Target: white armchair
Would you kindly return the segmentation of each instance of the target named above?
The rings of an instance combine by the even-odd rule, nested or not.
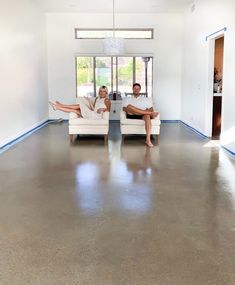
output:
[[[120,127],[122,136],[122,140],[124,140],[125,135],[132,134],[141,134],[145,135],[146,133],[144,120],[140,119],[127,119],[126,116],[126,112],[122,110],[121,109],[120,118]],[[151,120],[152,127],[151,128],[151,136],[152,134],[157,142],[158,140],[158,136],[160,133],[160,125],[161,123],[160,118],[160,113],[156,118],[152,119]]]
[[[107,141],[109,129],[109,112],[104,112],[103,114],[103,118],[101,119],[85,119],[81,117],[80,117],[75,113],[70,112],[69,117],[69,132],[70,142],[74,141],[73,140],[74,135],[88,134],[97,135],[104,135],[105,144]],[[89,104],[87,100],[82,97],[77,97],[76,102],[78,104],[82,102],[88,105]],[[94,102],[95,98],[89,98],[89,101]]]

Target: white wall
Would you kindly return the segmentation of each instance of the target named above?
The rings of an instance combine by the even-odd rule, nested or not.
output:
[[[196,129],[206,135],[210,135],[211,129],[211,115],[212,89],[208,90],[211,84],[207,78],[212,78],[210,73],[214,71],[209,68],[210,58],[210,40],[206,41],[206,36],[211,34],[225,27],[229,29],[225,32],[224,51],[223,94],[222,101],[222,123],[221,144],[233,152],[235,152],[235,94],[234,90],[235,66],[235,0],[199,0],[194,3],[196,3],[196,7],[195,12],[187,11],[184,18],[184,47],[182,77],[183,81],[182,88],[182,120]]]
[[[126,40],[126,53],[133,54],[137,53],[139,54],[146,53],[153,54],[154,58],[154,70],[153,87],[154,99],[163,119],[180,119],[181,85],[182,41],[182,14],[121,14],[116,16],[116,27],[123,28],[154,28],[155,32],[155,40]],[[112,28],[112,15],[108,14],[47,14],[47,20],[48,63],[48,88],[50,100],[60,100],[66,103],[74,103],[76,94],[75,63],[75,54],[101,54],[103,51],[102,44],[102,40],[74,40],[74,30],[76,27],[83,28]],[[67,115],[60,112],[54,112],[51,108],[49,118],[56,118],[60,117],[67,118]]]
[[[46,60],[46,41],[45,16],[33,2],[29,0],[9,0],[0,2],[0,37],[1,41],[0,46],[0,147],[48,119],[47,75]]]

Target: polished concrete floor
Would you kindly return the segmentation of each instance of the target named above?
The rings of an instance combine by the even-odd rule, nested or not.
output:
[[[235,285],[235,160],[206,140],[199,136],[183,125],[175,123],[162,124],[159,145],[151,149],[144,146],[144,137],[128,137],[121,146],[118,124],[111,124],[108,145],[104,145],[102,137],[82,137],[72,145],[68,144],[67,123],[55,125],[48,125],[0,155],[0,285],[26,284],[59,285],[183,285]]]

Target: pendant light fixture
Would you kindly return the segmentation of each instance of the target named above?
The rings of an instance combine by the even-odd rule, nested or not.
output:
[[[115,30],[115,0],[113,0],[113,11],[112,15],[113,21],[113,26],[112,31],[113,29],[112,37],[106,38],[103,41],[103,49],[105,54],[108,55],[119,55],[123,54],[124,50],[124,39],[122,38],[116,37]]]

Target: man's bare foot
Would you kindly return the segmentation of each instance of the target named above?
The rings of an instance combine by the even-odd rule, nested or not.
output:
[[[57,110],[56,105],[54,102],[50,101],[49,102],[49,103],[53,109],[53,110]]]
[[[153,147],[154,145],[150,142],[152,141],[146,141],[145,144],[149,147]]]
[[[159,113],[155,111],[153,112],[152,112],[151,116],[153,117],[151,118],[156,118],[157,117]]]

